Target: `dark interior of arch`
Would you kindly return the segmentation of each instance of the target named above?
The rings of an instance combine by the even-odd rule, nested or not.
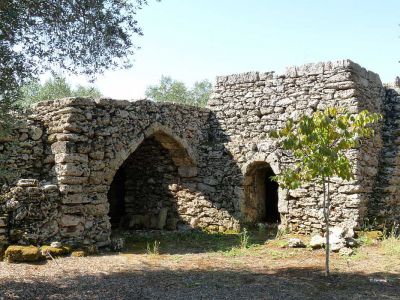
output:
[[[264,176],[263,176],[265,187],[264,195],[265,207],[264,221],[268,223],[276,223],[280,222],[280,215],[278,209],[278,190],[279,186],[277,182],[271,179],[275,174],[272,169],[272,168],[268,166],[264,170]]]
[[[279,186],[277,182],[271,179],[275,174],[269,164],[265,163],[261,163],[254,166],[252,171],[250,172],[252,179],[252,190],[253,192],[249,194],[250,199],[247,200],[254,204],[253,205],[256,211],[253,221],[259,222],[270,223],[280,223],[280,214],[278,208],[278,190]]]
[[[108,196],[110,207],[109,217],[113,229],[119,228],[130,229],[161,229],[172,230],[176,229],[178,224],[183,222],[178,210],[178,195],[180,178],[176,164],[173,162],[180,157],[173,157],[177,151],[169,150],[162,145],[163,140],[159,141],[154,135],[145,139],[142,143],[128,158],[119,169],[114,177],[109,189]]]

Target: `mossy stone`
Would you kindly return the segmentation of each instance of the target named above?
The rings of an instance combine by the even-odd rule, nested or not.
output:
[[[376,230],[374,231],[367,231],[362,233],[361,236],[365,236],[367,239],[372,240],[381,240],[383,237],[383,233],[380,231]]]
[[[229,235],[235,235],[240,234],[240,232],[236,230],[227,230],[223,232],[222,233],[222,234]]]
[[[70,248],[66,246],[63,246],[59,248],[53,247],[47,245],[43,245],[45,246],[40,247],[40,250],[43,256],[44,255],[49,252],[51,256],[56,257],[66,255],[70,252]]]
[[[85,257],[87,256],[87,252],[84,250],[76,250],[72,252],[71,255],[73,257]]]
[[[6,249],[5,254],[5,259],[9,262],[33,262],[42,259],[42,257],[39,248],[35,246],[27,246],[15,245],[11,245]]]

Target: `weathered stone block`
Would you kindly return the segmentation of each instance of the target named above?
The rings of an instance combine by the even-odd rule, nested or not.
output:
[[[62,237],[67,237],[65,238],[74,237],[82,237],[82,233],[84,232],[84,226],[81,224],[80,224],[76,226],[63,227],[60,229],[60,233]]]
[[[101,204],[93,205],[95,204],[89,205],[85,205],[85,210],[88,215],[97,216],[102,216],[107,215],[109,211],[109,207],[108,203],[103,203],[105,204]]]
[[[52,257],[57,257],[67,255],[71,250],[69,247],[63,246],[58,247],[48,246],[45,245],[40,247],[40,253],[45,257],[48,259],[52,259]]]
[[[17,186],[22,187],[38,187],[39,185],[39,181],[36,179],[20,179],[17,184]]]
[[[187,166],[180,166],[178,169],[178,171],[179,175],[185,178],[189,178],[197,176],[198,171],[197,167]]]
[[[79,163],[68,163],[64,164],[58,164],[55,169],[56,169],[57,174],[60,176],[78,176],[76,177],[83,176],[88,176],[89,174],[89,170],[87,166]]]
[[[58,186],[53,184],[47,184],[49,185],[45,185],[42,187],[43,191],[48,192],[58,191]]]
[[[75,185],[80,185],[88,182],[88,177],[67,176],[57,176],[57,179],[60,184]]]
[[[29,133],[30,136],[32,140],[36,141],[40,139],[41,138],[43,134],[43,130],[39,127],[31,127]]]
[[[73,194],[82,193],[83,189],[83,186],[81,185],[74,185],[60,184],[59,187],[60,193],[65,194]]]
[[[42,258],[38,247],[32,246],[25,246],[11,245],[6,249],[5,254],[5,259],[9,262],[31,262],[36,261]]]
[[[76,194],[71,194],[64,196],[61,198],[61,202],[64,204],[78,204],[89,203],[91,202],[90,198],[86,195],[80,194],[82,193],[78,193]]]
[[[58,163],[71,163],[75,162],[86,163],[89,161],[88,156],[87,154],[72,154],[62,153],[59,153],[55,154],[55,162]]]
[[[83,219],[79,216],[75,215],[68,215],[66,214],[61,217],[60,225],[63,226],[67,227],[74,226],[78,225],[82,220]]]
[[[90,158],[97,160],[102,160],[104,159],[104,155],[105,155],[104,151],[93,151],[95,152],[90,152],[89,154]]]
[[[77,150],[75,150],[76,146],[75,143],[70,142],[66,141],[59,141],[51,144],[51,147],[52,153],[57,154],[68,154],[73,153]]]

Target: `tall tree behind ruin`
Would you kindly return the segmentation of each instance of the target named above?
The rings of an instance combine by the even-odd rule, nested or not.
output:
[[[90,97],[94,98],[101,97],[100,91],[94,87],[88,86],[79,85],[75,88],[70,85],[67,81],[65,77],[58,75],[53,78],[49,79],[42,84],[37,81],[32,82],[21,87],[21,96],[17,103],[19,105],[24,107],[28,107],[34,104],[42,101],[51,100],[67,97]]]
[[[206,106],[208,100],[211,92],[212,84],[208,80],[196,81],[191,89],[187,88],[183,82],[175,80],[168,76],[162,76],[159,83],[155,85],[149,86],[146,90],[145,95],[150,99],[157,102],[170,102],[190,105],[202,107]]]

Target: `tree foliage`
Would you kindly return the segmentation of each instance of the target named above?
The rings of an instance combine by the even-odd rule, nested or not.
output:
[[[77,74],[84,74],[92,77],[108,69],[131,66],[129,58],[135,51],[134,37],[142,35],[142,31],[135,19],[136,12],[146,4],[147,0],[71,0],[65,1],[43,0],[0,0],[0,126],[4,127],[11,107],[14,101],[20,97],[20,87],[46,70],[57,71],[61,70]]]
[[[195,82],[192,88],[188,89],[183,82],[174,80],[170,77],[166,76],[162,76],[159,84],[148,87],[145,94],[150,99],[157,102],[172,102],[176,103],[192,105],[202,107],[206,105],[209,98],[211,92],[212,84],[208,80],[204,80],[197,82]]]
[[[329,187],[330,179],[335,176],[345,180],[349,180],[353,178],[352,164],[346,154],[348,150],[358,147],[364,138],[370,137],[375,133],[371,125],[377,122],[381,119],[381,115],[374,113],[370,113],[365,110],[357,114],[351,114],[334,107],[330,107],[323,111],[314,112],[311,116],[304,115],[297,121],[289,119],[281,130],[270,132],[270,137],[278,139],[283,149],[290,150],[295,159],[294,167],[287,168],[280,174],[275,177],[282,188],[294,189],[300,187],[303,183],[315,181],[323,186],[324,195],[324,215],[326,230],[326,274],[329,275],[329,225],[330,203]]]
[[[47,100],[52,100],[67,97],[90,97],[94,98],[101,97],[101,94],[99,90],[93,87],[87,87],[80,85],[74,88],[66,81],[65,77],[60,76],[56,76],[56,77],[48,79],[45,83],[41,84],[37,81],[24,85],[21,90],[22,94],[20,99],[17,103],[22,106],[29,106],[35,103]]]
[[[82,0],[60,1],[38,0],[2,0],[0,6],[0,35],[1,47],[8,55],[0,55],[4,60],[10,62],[11,71],[15,77],[29,69],[29,73],[44,69],[52,69],[56,66],[68,71],[82,73],[90,75],[101,72],[107,69],[129,63],[126,57],[134,52],[133,36],[143,34],[134,17],[136,13],[147,1],[143,0],[124,1],[116,0]]]

